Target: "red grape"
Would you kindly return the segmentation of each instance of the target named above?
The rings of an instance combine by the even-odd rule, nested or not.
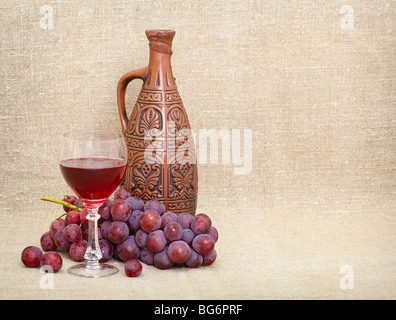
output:
[[[28,246],[23,250],[21,255],[21,259],[24,265],[30,268],[34,268],[40,266],[41,260],[43,254],[40,248],[39,248],[35,246]]]
[[[66,239],[65,228],[60,230],[55,234],[54,241],[55,243],[60,250],[68,251],[70,247],[71,243]]]
[[[106,221],[111,220],[111,207],[113,203],[110,199],[107,199],[103,205],[98,209],[98,214],[100,215],[100,219]]]
[[[203,265],[208,266],[212,264],[216,260],[217,254],[216,250],[214,248],[212,251],[207,254],[203,256]]]
[[[159,214],[161,215],[164,214],[165,210],[165,205],[164,207],[163,203],[156,199],[152,199],[152,200],[147,201],[144,206],[144,211],[154,210],[155,211]]]
[[[73,205],[74,205],[77,199],[78,198],[73,195],[71,196],[65,195],[63,199],[63,201],[67,202]],[[69,212],[67,211],[71,210],[68,206],[64,205],[63,204],[63,208],[65,212]]]
[[[50,226],[50,231],[52,238],[55,238],[55,234],[60,230],[64,228],[66,226],[65,221],[64,219],[53,220]]]
[[[128,236],[126,240],[119,244],[118,245],[116,251],[117,249],[117,254],[120,259],[124,261],[127,261],[131,259],[135,259],[139,257],[140,251],[139,247],[136,245],[135,238],[134,236]]]
[[[62,267],[63,262],[61,257],[58,253],[53,251],[49,251],[44,253],[41,259],[41,262],[42,266],[48,266],[45,269],[46,272],[55,273],[59,271]]]
[[[135,259],[131,259],[125,263],[124,270],[127,276],[130,277],[137,277],[141,274],[142,270],[142,266],[140,262],[139,261]]]
[[[88,226],[88,221],[87,216],[89,213],[89,212],[87,208],[84,208],[80,213],[80,217],[81,223],[87,226]]]
[[[48,251],[54,251],[58,248],[57,247],[49,231],[43,234],[40,239],[40,243],[43,250],[43,251],[47,252]]]
[[[186,242],[182,241],[178,240],[180,241],[175,241],[170,244],[168,248],[167,253],[171,261],[175,262],[176,263],[183,263],[189,258],[191,254],[191,250],[189,246]]]
[[[183,234],[183,230],[181,225],[177,222],[171,222],[167,224],[164,229],[164,234],[167,239],[171,242],[174,241],[179,240],[182,238]]]
[[[65,219],[65,223],[66,225],[75,224],[79,225],[81,221],[80,218],[80,213],[81,212],[72,210],[66,215]]]
[[[80,227],[76,224],[70,224],[66,226],[64,230],[64,234],[67,241],[72,242],[76,242],[81,239],[82,235],[82,231]]]
[[[175,263],[171,260],[170,259],[167,253],[168,249],[168,246],[166,246],[164,250],[160,252],[155,254],[154,257],[153,261],[156,268],[161,269],[170,269],[174,264]]]
[[[196,251],[192,250],[191,249],[191,254],[189,258],[187,259],[185,263],[187,267],[193,268],[197,268],[198,267],[202,264],[203,260],[203,256],[197,253]]]
[[[152,210],[148,210],[143,213],[140,218],[140,225],[143,230],[149,233],[154,231],[160,229],[162,222],[162,218],[158,212]]]
[[[89,228],[87,227],[85,227],[82,233],[82,237],[83,239],[88,241],[89,237]],[[101,229],[102,228],[98,227],[98,240],[99,240],[103,239],[102,232],[101,233]]]
[[[118,221],[127,222],[131,214],[131,208],[128,202],[124,200],[115,200],[111,207],[111,216],[113,220]]]
[[[84,261],[84,256],[87,249],[87,241],[83,239],[80,239],[79,241],[72,243],[69,249],[69,253],[70,257],[73,261],[79,262]]]
[[[187,229],[190,228],[191,221],[194,219],[194,216],[186,212],[185,212],[178,215],[177,222],[181,225],[183,229]]]
[[[108,227],[106,231],[107,235],[107,239],[116,244],[123,242],[128,237],[129,233],[129,229],[126,223],[124,222],[117,221],[113,221]]]
[[[161,252],[165,247],[167,243],[167,241],[162,230],[156,230],[148,235],[146,244],[148,249],[154,252]]]
[[[214,249],[215,243],[214,239],[209,235],[207,234],[200,234],[195,237],[192,242],[192,248],[198,253],[202,255],[205,255],[209,253]]]
[[[121,188],[117,190],[114,194],[114,198],[115,200],[122,199],[120,200],[125,200],[130,197],[131,197],[131,196],[130,192],[123,188]]]
[[[201,213],[196,216],[193,219],[190,226],[196,235],[206,233],[211,226],[211,219],[205,214]]]

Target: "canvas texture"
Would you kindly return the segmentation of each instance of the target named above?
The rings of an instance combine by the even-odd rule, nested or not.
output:
[[[0,239],[1,247],[0,298],[5,299],[268,299],[394,299],[396,293],[396,2],[375,0],[324,1],[249,0],[189,1],[175,0],[153,1],[62,1],[12,0],[0,2],[0,136],[1,140],[0,175]],[[117,275],[96,281],[72,277],[65,270],[74,263],[63,252],[64,266],[47,288],[40,270],[25,268],[20,261],[20,252],[28,245],[39,245],[39,239],[63,209],[58,205],[40,201],[41,196],[60,198],[71,192],[60,174],[59,159],[63,133],[78,128],[121,130],[116,97],[117,82],[125,72],[147,66],[149,50],[145,29],[171,29],[177,31],[173,41],[172,69],[196,139],[199,176],[198,211],[209,215],[220,234],[216,249],[219,257],[212,266],[195,269],[179,268],[163,271],[143,265],[143,274],[137,279],[126,278],[121,261],[113,263],[122,269]],[[130,114],[141,87],[141,81],[133,81],[127,89],[127,109]],[[203,137],[210,131],[217,135],[218,149]]]

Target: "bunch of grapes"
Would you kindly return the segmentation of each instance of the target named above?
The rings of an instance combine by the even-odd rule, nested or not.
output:
[[[143,268],[137,258],[148,265],[153,265],[159,269],[168,269],[175,265],[196,268],[202,265],[210,265],[215,261],[217,254],[214,248],[218,237],[218,232],[207,215],[202,213],[195,216],[187,213],[176,214],[172,212],[165,212],[165,206],[159,201],[154,199],[146,202],[136,197],[132,197],[128,191],[122,188],[115,191],[114,200],[107,199],[99,209],[98,235],[100,248],[103,256],[99,262],[107,262],[113,258],[126,262],[124,267],[126,276],[139,276]],[[22,262],[29,267],[37,267],[41,265],[49,265],[56,273],[62,266],[62,259],[56,251],[68,251],[70,258],[77,262],[83,261],[88,242],[88,222],[86,218],[88,211],[82,204],[81,200],[73,196],[65,196],[64,201],[76,207],[72,211],[68,206],[64,206],[65,216],[52,221],[48,231],[43,234],[40,240],[41,247],[45,254],[37,247],[32,246],[25,248],[22,254]]]

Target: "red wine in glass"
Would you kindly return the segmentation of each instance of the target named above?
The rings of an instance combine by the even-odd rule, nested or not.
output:
[[[60,161],[60,168],[63,176],[66,182],[73,191],[85,204],[92,205],[102,204],[114,191],[118,186],[124,177],[126,169],[126,164],[125,160],[116,158],[96,157],[84,157],[80,158],[73,158]]]
[[[85,263],[74,265],[68,268],[68,273],[78,276],[93,278],[109,276],[118,272],[119,269],[115,266],[99,262],[102,256],[98,239],[98,220],[100,216],[98,213],[98,209],[107,198],[115,191],[122,180],[125,174],[127,163],[127,150],[124,135],[106,130],[81,130],[70,132],[65,134],[60,160],[60,167],[63,177],[68,185],[76,195],[81,199],[88,210],[87,218],[88,222],[88,241],[86,253],[84,254]]]

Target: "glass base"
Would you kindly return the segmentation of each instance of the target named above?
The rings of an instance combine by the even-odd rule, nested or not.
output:
[[[81,263],[83,264],[78,264],[68,268],[67,272],[72,275],[81,277],[90,278],[97,278],[110,276],[115,274],[120,270],[116,267],[108,264],[98,264],[93,267],[86,263]]]

